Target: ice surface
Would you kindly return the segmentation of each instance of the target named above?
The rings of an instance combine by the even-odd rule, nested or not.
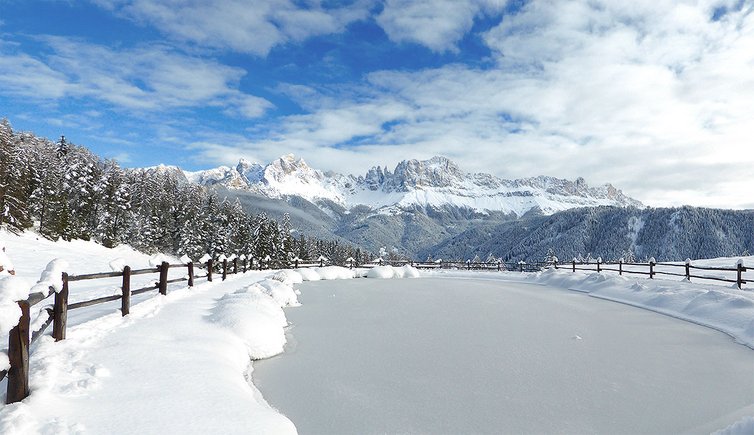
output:
[[[255,362],[254,380],[268,401],[288,416],[303,433],[706,433],[736,422],[754,401],[754,352],[714,330],[636,308],[591,297],[586,294],[534,284],[520,284],[498,280],[490,279],[426,278],[400,281],[360,280],[336,282],[308,282],[301,285],[303,306],[286,312],[292,325],[285,354],[269,360]]]

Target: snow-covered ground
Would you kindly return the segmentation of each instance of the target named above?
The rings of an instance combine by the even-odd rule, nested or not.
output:
[[[329,434],[372,433],[705,433],[729,425],[754,410],[754,352],[714,330],[620,304],[589,297],[582,293],[532,283],[443,277],[404,281],[305,283],[301,286],[303,307],[289,310],[289,342],[285,354],[255,364],[254,380],[266,399],[295,422],[301,433]]]
[[[50,433],[250,433],[291,433],[307,422],[291,421],[270,407],[251,381],[252,360],[277,355],[284,350],[288,322],[282,307],[299,305],[295,288],[299,282],[367,276],[375,278],[413,277],[417,272],[410,268],[376,268],[369,271],[331,267],[313,270],[252,272],[209,284],[202,280],[190,290],[182,282],[171,285],[166,298],[153,291],[134,298],[131,315],[121,318],[118,301],[69,312],[68,339],[55,344],[48,336],[33,344],[31,358],[31,396],[19,404],[0,405],[0,434]],[[573,289],[571,302],[591,300],[581,293],[643,307],[724,331],[749,347],[754,346],[754,293],[728,287],[663,279],[650,280],[561,270],[532,274],[484,272],[444,271],[421,273],[445,279],[432,281],[437,295],[450,289],[463,290],[471,282],[501,284],[523,282]],[[77,274],[110,271],[111,265],[145,269],[159,260],[124,247],[109,249],[87,242],[52,242],[28,233],[19,236],[0,232],[0,243],[6,246],[19,278],[33,284],[52,259],[63,258],[68,262],[67,272]],[[73,302],[119,293],[119,279],[70,283]],[[610,329],[600,341],[593,341],[574,330],[563,350],[574,346],[604,344],[590,349],[596,359],[604,357],[598,351],[616,346]],[[724,409],[728,396],[718,403],[721,421],[710,422],[709,430],[726,427],[734,417],[754,416],[753,399],[737,410]],[[419,306],[439,306],[434,292],[428,291],[423,299],[410,304],[398,297],[389,308],[410,318]],[[700,377],[709,376],[723,383],[730,378],[717,360],[697,363],[706,372],[688,376],[687,382],[701,386]],[[390,281],[356,280],[347,282],[348,289],[394,286],[396,292],[416,285],[414,281]],[[434,345],[465,356],[464,364],[481,364],[485,353],[450,349],[448,341],[434,341]],[[662,348],[684,352],[687,344],[697,339],[676,337],[663,342]],[[743,419],[728,428],[728,433],[752,433],[754,418]],[[410,365],[391,383],[411,384]],[[566,367],[557,360],[550,369],[566,370],[580,380],[578,367]],[[452,313],[437,311],[432,318],[461,323]],[[720,348],[722,352],[752,352],[730,342]],[[511,326],[501,339],[520,340],[519,330]],[[133,283],[132,287],[150,284],[157,278],[148,274]],[[295,323],[287,336],[295,338],[308,328]],[[358,313],[346,313],[331,320],[335,329],[338,321]],[[735,259],[720,259],[716,264],[735,265]],[[182,276],[186,271],[171,269],[171,278]],[[288,310],[289,315],[307,310],[307,306]],[[5,382],[0,383],[0,401],[4,402]],[[374,329],[389,327],[372,318]],[[490,332],[481,328],[471,342]],[[606,307],[625,307],[599,300]],[[526,399],[537,400],[536,390]],[[366,379],[372,375],[362,370],[360,375]],[[473,393],[475,385],[468,385],[468,395]],[[438,358],[439,368],[448,362]],[[625,384],[641,379],[622,379]],[[338,285],[322,283],[332,290]],[[712,396],[696,397],[707,402]],[[3,342],[8,331],[0,331]],[[651,318],[668,320],[650,313]],[[2,353],[0,363],[8,363]],[[330,388],[341,388],[337,381]]]

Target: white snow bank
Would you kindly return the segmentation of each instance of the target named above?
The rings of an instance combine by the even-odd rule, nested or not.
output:
[[[638,279],[603,273],[575,273],[563,270],[549,269],[532,276],[536,282],[588,293],[592,296],[629,304],[717,329],[734,337],[738,342],[754,349],[754,293],[732,288],[682,281]]]
[[[419,271],[415,268],[409,265],[402,266],[404,267],[380,266],[376,266],[367,271],[365,277],[370,278],[386,279],[397,278],[416,278],[420,277]]]
[[[300,268],[294,270],[301,276],[304,281],[316,281],[321,280],[320,274],[315,271],[315,270],[308,268]]]
[[[749,435],[754,434],[754,417],[746,417],[731,425],[724,429],[715,432],[711,435]]]
[[[318,273],[321,279],[326,280],[347,279],[351,279],[355,277],[354,270],[343,267],[337,266],[327,266],[313,269]]]
[[[418,269],[412,266],[408,265],[404,265],[401,269],[402,269],[404,274],[403,278],[417,278],[421,277],[421,275]]]
[[[375,266],[369,270],[366,274],[366,278],[389,279],[395,278],[395,272],[392,266]]]
[[[8,271],[15,270],[14,266],[8,255],[3,250],[4,246],[0,246],[0,265],[4,269],[0,273],[4,275],[9,275]]]
[[[261,286],[254,284],[236,292],[227,294],[218,300],[210,315],[209,320],[230,330],[244,341],[251,359],[259,359],[268,358],[282,353],[286,342],[284,329],[287,325],[286,317],[280,305],[262,290]]]
[[[70,267],[67,261],[60,259],[53,259],[46,267],[42,273],[39,280],[31,289],[30,293],[34,293],[38,292],[48,296],[51,287],[57,294],[61,291],[63,286],[62,277],[63,272],[66,272]]]
[[[27,299],[29,295],[31,286],[26,279],[15,276],[5,276],[0,279],[0,336],[4,335],[17,325],[21,314],[21,310],[16,301]]]
[[[268,295],[281,307],[290,306],[300,306],[295,292],[291,286],[278,280],[269,279],[265,279],[251,285],[250,287],[258,286],[259,290]]]
[[[302,283],[304,279],[301,274],[297,271],[289,270],[280,270],[269,276],[268,277],[269,279],[276,280],[289,285],[298,284]]]
[[[113,272],[119,272],[123,271],[127,263],[125,259],[119,257],[114,259],[108,263],[108,264],[110,268]]]

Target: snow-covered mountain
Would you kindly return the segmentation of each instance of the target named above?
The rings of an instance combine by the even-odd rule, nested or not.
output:
[[[243,159],[233,168],[225,166],[203,171],[185,173],[188,180],[203,185],[218,185],[231,189],[245,190],[271,198],[298,196],[314,203],[327,199],[347,210],[356,206],[366,206],[382,213],[393,214],[405,209],[454,207],[467,209],[483,214],[494,212],[522,216],[531,211],[539,211],[546,215],[577,207],[588,207],[605,205],[642,207],[640,202],[625,195],[610,184],[596,187],[589,187],[582,177],[572,181],[544,176],[513,180],[508,180],[482,173],[465,173],[452,161],[444,157],[434,157],[428,160],[405,160],[399,163],[392,172],[388,168],[374,167],[363,176],[346,175],[313,169],[302,159],[289,154],[265,165],[249,162]]]

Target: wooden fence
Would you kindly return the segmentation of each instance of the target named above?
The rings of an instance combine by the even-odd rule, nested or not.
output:
[[[602,272],[616,272],[620,274],[635,274],[648,276],[651,280],[656,275],[660,275],[682,277],[689,281],[696,279],[731,283],[735,283],[740,290],[747,283],[744,274],[749,271],[740,261],[735,267],[720,267],[696,266],[687,261],[683,264],[651,261],[646,263],[620,262],[607,262],[597,261],[593,263],[580,263],[573,260],[570,265],[554,264],[554,268],[566,268],[574,272],[578,270]],[[712,271],[727,274],[729,277],[705,275],[699,274]],[[678,269],[684,269],[680,273]]]
[[[22,314],[17,325],[9,333],[8,355],[11,367],[6,371],[0,371],[0,380],[8,376],[6,403],[15,403],[29,396],[29,347],[53,324],[52,337],[57,341],[66,339],[67,311],[114,301],[121,299],[121,312],[123,316],[129,315],[132,296],[156,290],[166,296],[168,284],[185,281],[189,287],[193,287],[196,279],[205,279],[211,282],[215,271],[225,280],[229,274],[245,273],[249,270],[274,267],[289,268],[322,267],[329,263],[323,257],[312,263],[297,259],[287,264],[266,261],[256,262],[242,257],[239,266],[239,257],[216,264],[211,259],[204,263],[170,264],[164,261],[160,266],[134,270],[126,265],[122,271],[75,275],[62,274],[62,289],[58,292],[31,294],[26,300],[18,301]],[[699,279],[736,283],[740,289],[747,282],[742,275],[748,270],[741,263],[734,268],[693,266],[688,262],[682,264],[649,262],[645,263],[606,262],[580,263],[574,261],[566,268],[574,272],[578,270],[602,272],[610,271],[619,273],[648,275],[651,280],[656,275],[666,275],[684,277],[688,280]],[[550,267],[564,268],[563,264],[544,262],[490,262],[450,261],[423,262],[382,260],[360,265],[350,259],[343,266],[367,268],[384,265],[399,266],[409,265],[422,269],[443,269],[534,272]],[[69,304],[69,286],[73,282],[122,277],[121,293]],[[45,309],[48,317],[39,329],[30,334],[30,308],[42,302],[54,295],[53,307]],[[131,277],[139,275],[158,274],[158,279],[154,284],[131,290]],[[735,273],[736,279],[716,276],[702,275],[691,272],[696,270]],[[168,271],[172,268],[186,268],[186,277],[168,279]],[[204,268],[207,272],[199,276],[194,275],[195,267]],[[684,274],[657,268],[684,268]]]
[[[26,300],[18,301],[22,314],[17,325],[9,332],[8,355],[10,362],[10,369],[0,371],[0,381],[8,376],[6,403],[14,403],[22,400],[29,395],[29,347],[43,334],[51,323],[53,327],[52,336],[56,341],[65,340],[66,334],[68,311],[121,299],[121,312],[123,316],[129,315],[132,296],[156,290],[166,296],[168,284],[185,281],[189,287],[193,287],[196,279],[206,279],[211,282],[213,278],[213,269],[218,269],[224,281],[229,273],[239,273],[238,258],[231,262],[224,260],[221,267],[214,265],[212,259],[203,264],[188,263],[184,264],[170,264],[164,261],[160,266],[134,270],[126,265],[121,272],[110,272],[76,275],[62,274],[62,289],[58,292],[52,292],[48,295],[41,293],[33,293]],[[69,287],[73,282],[122,277],[121,293],[69,304]],[[30,334],[30,308],[54,296],[53,307],[45,309],[48,317],[39,329]],[[131,289],[131,278],[135,275],[158,274],[158,280],[151,285],[136,289]],[[168,271],[172,268],[186,268],[187,276],[168,280]],[[206,268],[206,274],[198,276],[194,274],[195,266]],[[248,269],[244,259],[242,268],[244,272]]]

